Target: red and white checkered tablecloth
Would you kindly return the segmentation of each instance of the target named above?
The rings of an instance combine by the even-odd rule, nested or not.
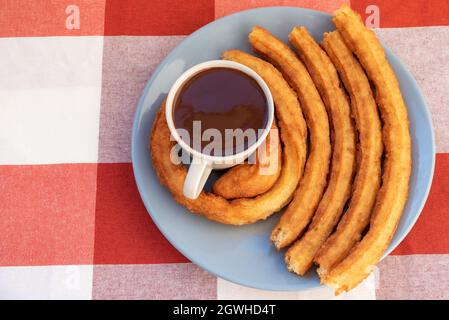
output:
[[[433,117],[437,149],[435,177],[429,198],[420,219],[403,243],[379,265],[377,272],[356,289],[338,298],[390,299],[395,298],[449,298],[449,10],[448,0],[254,0],[250,1],[214,0],[179,1],[171,0],[46,0],[0,0],[0,298],[148,299],[266,299],[334,298],[330,289],[322,288],[300,292],[272,292],[250,289],[219,279],[191,263],[171,246],[154,225],[141,202],[134,180],[130,160],[130,137],[133,114],[144,85],[157,65],[169,51],[194,30],[222,16],[253,7],[279,5],[306,7],[330,12],[347,1],[366,18],[375,9],[380,15],[377,34],[411,70],[422,89]]]

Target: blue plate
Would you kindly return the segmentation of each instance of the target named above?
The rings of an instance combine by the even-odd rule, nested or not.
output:
[[[160,185],[152,166],[152,162],[147,148],[150,129],[156,112],[173,83],[185,70],[198,63],[219,58],[223,51],[235,48],[251,52],[247,39],[248,34],[254,25],[263,26],[285,42],[294,25],[305,25],[317,41],[321,41],[323,33],[335,29],[330,15],[321,12],[299,8],[281,7],[271,7],[240,12],[215,21],[196,31],[175,48],[160,64],[145,87],[135,115],[132,136],[132,159],[135,178],[143,201],[153,220],[164,235],[180,252],[197,265],[222,278],[243,285],[260,289],[289,291],[306,289],[319,286],[319,281],[314,271],[309,272],[305,277],[298,277],[288,272],[283,261],[283,252],[277,252],[269,240],[270,231],[279,218],[278,213],[267,220],[243,227],[237,227],[222,225],[192,214],[174,201],[168,191]],[[387,56],[398,77],[403,95],[408,108],[412,141],[412,151],[413,163],[409,197],[405,211],[395,236],[386,254],[390,253],[404,238],[418,218],[427,197],[433,176],[435,146],[431,118],[422,95],[413,77],[400,61],[387,49]]]

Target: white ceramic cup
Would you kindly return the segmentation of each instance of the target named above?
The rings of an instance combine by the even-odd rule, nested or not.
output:
[[[246,66],[236,62],[224,60],[212,60],[194,66],[183,73],[174,84],[169,91],[166,103],[166,120],[172,136],[182,148],[192,156],[192,160],[183,187],[183,193],[187,198],[196,199],[203,189],[212,169],[223,169],[231,167],[243,162],[247,158],[256,151],[266,138],[272,126],[274,115],[274,105],[272,96],[270,91],[264,80],[255,72]],[[257,140],[246,149],[241,152],[232,155],[218,156],[206,155],[192,148],[183,140],[182,140],[175,127],[173,119],[173,110],[176,94],[182,87],[185,82],[198,73],[205,70],[218,67],[221,68],[228,68],[238,70],[248,75],[256,81],[264,93],[267,101],[267,122],[264,130]]]

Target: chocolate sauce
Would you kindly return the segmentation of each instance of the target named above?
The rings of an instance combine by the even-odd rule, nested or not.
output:
[[[268,122],[268,113],[267,100],[263,91],[256,81],[246,74],[238,70],[227,68],[217,67],[200,72],[189,79],[181,88],[174,99],[173,118],[176,129],[185,129],[189,134],[188,138],[181,136],[184,141],[192,147],[203,153],[216,156],[234,154],[247,148],[258,139],[250,134],[245,135],[243,140],[235,137],[239,133],[234,129],[241,129],[247,133],[254,132],[260,135]],[[221,148],[211,148],[211,143],[221,137]],[[200,121],[201,129],[195,123],[197,136],[194,143],[194,121]],[[207,129],[217,129],[211,131]]]

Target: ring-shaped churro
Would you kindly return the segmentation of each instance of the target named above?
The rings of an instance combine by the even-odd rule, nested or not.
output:
[[[231,168],[214,182],[212,189],[214,194],[221,196],[227,199],[244,198],[249,198],[257,196],[269,190],[275,183],[280,175],[282,163],[281,161],[282,153],[277,126],[275,120],[266,140],[257,150],[255,154],[256,159],[256,163],[252,164],[248,163],[241,164]]]
[[[241,225],[264,219],[283,208],[291,199],[303,172],[306,155],[306,140],[307,132],[305,123],[297,97],[278,70],[270,64],[258,58],[237,50],[231,50],[224,53],[223,58],[241,63],[251,68],[261,76],[270,88],[275,104],[275,110],[280,131],[280,135],[283,146],[283,162],[280,176],[273,187],[267,192],[254,198],[243,198],[230,201],[214,194],[203,192],[194,201],[183,196],[182,190],[186,174],[186,168],[181,164],[176,164],[171,161],[170,156],[174,142],[170,140],[170,133],[163,114],[159,111],[153,126],[150,142],[150,151],[154,167],[161,183],[167,187],[177,202],[183,205],[190,211],[204,216],[209,219],[226,224]]]

